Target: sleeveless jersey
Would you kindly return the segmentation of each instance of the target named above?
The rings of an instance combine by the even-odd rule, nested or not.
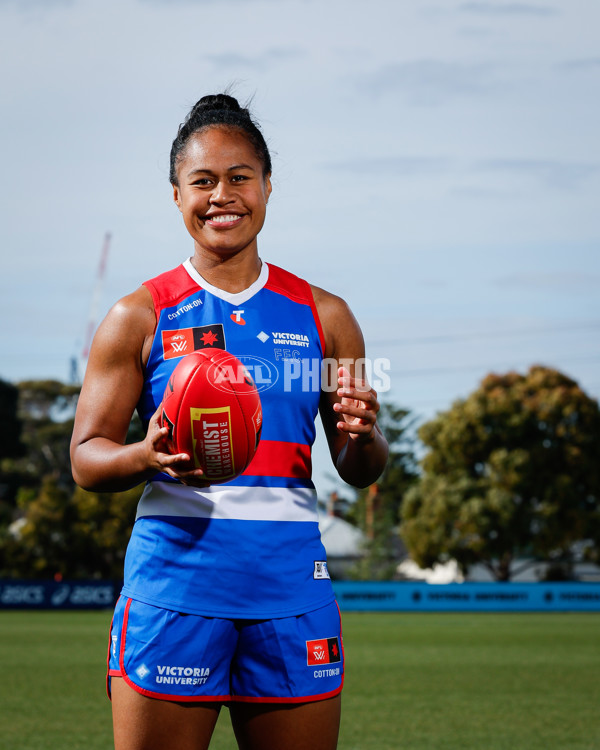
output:
[[[141,497],[125,563],[124,595],[152,605],[187,613],[230,618],[271,618],[300,614],[325,605],[334,598],[318,527],[316,490],[311,480],[311,449],[315,436],[315,418],[318,411],[324,340],[309,283],[275,266],[263,264],[258,280],[244,291],[233,295],[210,285],[197,273],[190,260],[145,284],[154,301],[157,323],[138,411],[145,426],[159,405],[170,375],[182,356],[196,349],[224,348],[239,358],[250,371],[260,393],[263,412],[263,426],[258,452],[244,473],[232,481],[202,489],[186,486],[161,473],[148,482]]]

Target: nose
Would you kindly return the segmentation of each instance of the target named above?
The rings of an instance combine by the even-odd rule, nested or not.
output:
[[[232,193],[231,186],[226,181],[220,180],[215,186],[211,194],[210,200],[212,204],[219,205],[223,205],[232,201]]]

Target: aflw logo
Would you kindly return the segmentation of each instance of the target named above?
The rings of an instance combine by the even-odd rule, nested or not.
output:
[[[178,353],[186,350],[188,345],[185,339],[181,341],[176,341],[172,339],[170,343],[173,351]]]
[[[339,642],[337,637],[329,638],[306,641],[307,651],[307,665],[312,666],[322,664],[329,664],[341,661],[341,654],[339,646]]]
[[[210,348],[226,349],[223,326],[220,322],[215,324],[174,330],[163,330],[161,334],[162,338],[163,356],[165,360],[181,357],[193,351]]]

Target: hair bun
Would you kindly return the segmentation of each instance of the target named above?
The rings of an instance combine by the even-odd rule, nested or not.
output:
[[[241,107],[237,99],[227,94],[220,93],[215,95],[207,95],[201,98],[194,106],[190,114],[192,116],[201,112],[212,111],[226,111],[235,112],[249,116],[248,110]]]
[[[263,166],[263,171],[265,176],[271,173],[271,159],[267,145],[258,125],[253,120],[249,109],[241,106],[236,98],[225,93],[206,95],[198,100],[179,128],[171,149],[169,178],[173,185],[178,185],[177,166],[182,156],[188,140],[192,135],[212,126],[238,129],[243,132],[254,149]]]

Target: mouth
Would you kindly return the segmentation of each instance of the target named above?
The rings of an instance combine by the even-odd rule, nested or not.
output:
[[[220,215],[204,216],[204,223],[209,226],[213,227],[228,228],[237,225],[242,220],[243,216],[236,214],[224,214]]]

